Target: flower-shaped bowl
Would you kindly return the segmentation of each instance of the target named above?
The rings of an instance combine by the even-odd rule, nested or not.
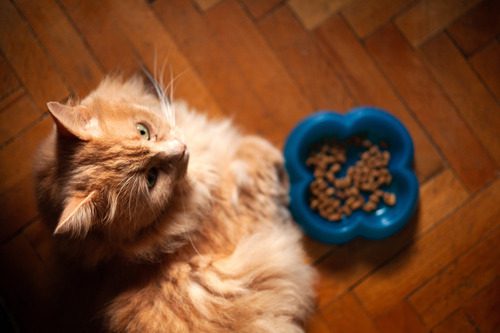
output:
[[[358,236],[370,239],[380,239],[388,237],[400,230],[409,220],[416,210],[418,195],[418,182],[412,168],[414,150],[412,140],[408,132],[398,119],[388,113],[381,110],[369,107],[360,107],[352,110],[344,115],[332,112],[319,112],[312,115],[302,121],[296,126],[287,139],[285,146],[285,154],[286,168],[289,174],[291,183],[290,192],[290,210],[294,218],[308,235],[314,239],[328,244],[339,244],[347,242]],[[309,185],[314,179],[313,172],[306,164],[306,160],[313,149],[326,140],[346,141],[350,138],[356,136],[366,138],[374,143],[385,142],[391,155],[388,169],[392,176],[392,183],[383,189],[396,194],[397,202],[393,207],[380,203],[374,212],[366,212],[360,209],[355,211],[349,216],[343,216],[339,222],[332,222],[322,217],[309,207],[310,197]],[[360,157],[355,154],[350,154],[348,150],[346,163],[341,172],[354,163]]]

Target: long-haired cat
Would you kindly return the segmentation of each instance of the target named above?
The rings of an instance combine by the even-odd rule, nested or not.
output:
[[[299,233],[287,210],[287,177],[280,152],[262,138],[241,135],[228,121],[212,121],[190,110],[182,103],[168,101],[162,92],[158,98],[146,89],[141,79],[135,78],[126,81],[116,78],[107,78],[85,99],[73,106],[50,101],[48,108],[56,124],[54,132],[42,146],[35,169],[39,207],[43,218],[53,230],[63,252],[88,268],[99,267],[117,261],[127,273],[113,278],[128,281],[104,307],[101,313],[106,331],[121,332],[302,332],[304,323],[313,305],[313,269],[305,263]]]

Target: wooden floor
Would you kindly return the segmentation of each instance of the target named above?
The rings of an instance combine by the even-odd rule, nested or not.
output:
[[[398,116],[411,132],[416,148],[416,170],[421,186],[419,211],[406,228],[395,236],[382,241],[356,240],[342,246],[324,246],[306,239],[307,248],[320,272],[317,312],[309,324],[308,332],[500,332],[500,170],[500,1],[492,0],[289,0],[206,0],[96,1],[62,0],[0,0],[0,294],[5,307],[23,331],[43,331],[47,320],[46,313],[61,268],[54,262],[51,235],[38,220],[32,192],[31,164],[34,150],[52,126],[44,103],[73,96],[84,96],[108,73],[135,73],[144,66],[152,71],[154,62],[168,63],[165,73],[175,77],[175,95],[214,117],[231,116],[244,131],[262,134],[280,147],[297,120],[321,108],[344,112],[357,105],[376,105]]]

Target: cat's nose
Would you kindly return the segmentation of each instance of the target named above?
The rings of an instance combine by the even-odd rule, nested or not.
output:
[[[187,145],[182,142],[176,139],[172,139],[174,140],[169,140],[165,142],[159,147],[162,152],[169,156],[173,158],[178,157],[180,158],[186,153],[187,149]]]

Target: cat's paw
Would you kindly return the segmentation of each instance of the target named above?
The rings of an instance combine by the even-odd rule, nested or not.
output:
[[[234,180],[236,187],[233,197],[233,202],[237,203],[239,199],[246,195],[254,201],[259,197],[267,200],[271,199],[281,205],[286,205],[288,202],[288,193],[289,183],[287,174],[284,165],[284,160],[281,152],[264,139],[254,136],[248,136],[243,139],[239,145],[234,159],[229,167]]]

